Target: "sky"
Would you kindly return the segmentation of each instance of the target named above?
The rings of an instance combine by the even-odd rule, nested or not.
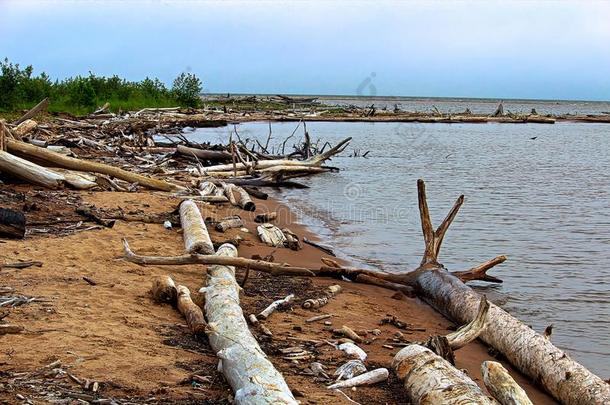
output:
[[[169,84],[181,72],[193,72],[201,78],[206,92],[218,93],[319,94],[554,99],[610,100],[610,1],[359,1],[95,1],[91,0],[67,1],[0,0],[0,57],[25,65],[32,64],[37,72],[44,71],[54,79],[86,74],[118,75],[131,80],[156,77]]]

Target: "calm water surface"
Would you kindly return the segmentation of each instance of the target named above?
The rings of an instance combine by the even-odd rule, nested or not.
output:
[[[504,284],[477,286],[501,306],[540,332],[550,324],[554,324],[553,341],[603,378],[610,377],[610,125],[569,123],[550,125],[486,124],[349,123],[307,123],[311,136],[335,143],[348,135],[354,139],[343,155],[334,159],[331,164],[342,168],[342,172],[325,174],[303,179],[312,188],[301,190],[280,190],[277,195],[295,209],[302,220],[324,236],[342,255],[358,265],[374,267],[393,272],[405,272],[417,266],[424,250],[417,205],[416,179],[426,179],[431,214],[435,224],[439,224],[459,194],[465,194],[466,201],[445,239],[440,259],[449,270],[463,270],[503,253],[510,259],[490,272],[504,280]],[[193,139],[226,143],[230,128],[200,129],[191,134]],[[238,126],[242,138],[267,138],[268,123],[247,123]],[[280,144],[295,128],[296,123],[274,123],[272,144]],[[348,157],[356,150],[370,151],[367,158]]]

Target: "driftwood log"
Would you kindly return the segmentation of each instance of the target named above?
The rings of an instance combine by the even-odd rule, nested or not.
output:
[[[45,162],[53,166],[57,166],[78,171],[83,171],[104,174],[132,183],[136,183],[148,188],[164,191],[177,191],[184,190],[184,187],[169,183],[165,181],[156,179],[127,171],[119,168],[101,163],[69,157],[43,148],[26,143],[10,139],[6,139],[7,150],[13,154],[29,159]]]
[[[219,367],[235,393],[235,403],[240,404],[298,404],[281,374],[275,369],[250,332],[239,303],[239,292],[240,288],[235,279],[235,268],[230,266],[215,265],[209,267],[207,273],[207,287],[204,288],[206,301],[205,306],[205,312],[209,325],[207,332],[210,344],[220,360]],[[227,243],[218,249],[217,256],[222,257],[236,257],[237,249]]]
[[[413,404],[428,404],[432,405],[439,404],[493,404],[498,405],[496,401],[486,396],[472,379],[445,360],[427,348],[413,343],[399,351],[394,358],[393,367],[399,379],[403,380],[407,396]]]
[[[200,160],[217,161],[231,161],[231,153],[224,151],[207,150],[189,147],[188,146],[178,145],[176,151],[180,154],[187,156],[195,157]]]
[[[503,405],[533,405],[526,393],[514,380],[500,363],[492,361],[486,361],[482,363],[481,370],[485,386],[490,394]]]
[[[191,200],[186,200],[181,203],[179,208],[181,225],[183,230],[183,235],[186,252],[191,253],[214,254],[214,247],[201,214],[196,204]]]

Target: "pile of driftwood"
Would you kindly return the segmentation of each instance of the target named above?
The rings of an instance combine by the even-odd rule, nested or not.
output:
[[[235,278],[235,268],[239,267],[274,275],[335,277],[373,284],[418,295],[447,317],[465,326],[447,336],[433,336],[426,342],[408,345],[394,357],[393,368],[399,378],[404,380],[405,392],[413,403],[478,403],[527,404],[531,403],[523,391],[499,363],[485,362],[482,366],[485,384],[495,399],[487,397],[472,379],[453,366],[453,352],[478,337],[505,357],[512,365],[546,389],[551,395],[564,404],[610,403],[610,385],[578,363],[551,342],[550,334],[540,334],[494,304],[489,303],[464,283],[473,280],[500,282],[497,278],[487,275],[487,270],[507,259],[501,256],[466,271],[449,272],[437,261],[444,236],[464,201],[463,195],[459,197],[445,219],[434,229],[429,214],[424,182],[420,180],[418,184],[419,207],[425,244],[424,254],[418,269],[402,274],[391,274],[363,269],[345,268],[326,258],[321,268],[304,268],[281,263],[237,257],[237,249],[230,245],[221,246],[216,253],[190,254],[169,257],[136,255],[124,240],[125,260],[144,265],[166,265],[203,264],[208,266],[208,284],[203,289],[206,295],[205,316],[211,323],[206,330],[221,361],[222,370],[234,389],[239,403],[296,403],[281,376],[265,358],[256,341],[252,339],[239,305],[238,287]],[[329,387],[339,388],[377,382],[387,378],[387,370],[378,368]],[[356,343],[360,340],[356,332],[344,328],[343,333]],[[349,346],[348,350],[362,358],[367,357],[363,350]],[[197,234],[208,234],[202,220],[198,222]],[[266,375],[265,383],[257,379],[255,375]],[[363,366],[345,366],[362,372]],[[239,344],[228,336],[240,336]],[[221,277],[225,282],[216,282],[215,277]]]
[[[134,113],[112,114],[106,112],[107,106],[103,106],[90,116],[80,119],[69,119],[58,117],[50,121],[39,123],[33,119],[49,102],[43,101],[12,124],[0,120],[0,177],[10,181],[21,181],[51,189],[66,188],[82,190],[135,191],[141,188],[175,193],[177,196],[215,203],[230,203],[249,211],[255,211],[255,204],[250,197],[265,198],[267,194],[257,188],[262,186],[285,187],[307,187],[301,183],[293,182],[294,178],[338,169],[323,165],[326,161],[346,148],[351,138],[346,139],[333,147],[327,143],[319,147],[319,141],[312,143],[304,123],[304,142],[294,142],[291,151],[285,152],[287,143],[294,133],[282,143],[282,152],[269,146],[270,134],[265,145],[249,139],[242,140],[235,129],[235,142],[232,137],[227,145],[198,144],[188,140],[180,131],[185,126],[208,126],[227,125],[224,121],[214,120],[202,114],[187,114],[174,109],[145,109]],[[0,233],[15,237],[24,237],[25,223],[22,213],[5,211],[0,214]]]

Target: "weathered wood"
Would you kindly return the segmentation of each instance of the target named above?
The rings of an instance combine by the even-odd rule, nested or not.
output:
[[[332,389],[347,388],[365,385],[371,385],[387,380],[389,376],[389,371],[385,368],[379,368],[346,380],[338,382],[329,386],[328,389]]]
[[[0,151],[0,171],[1,171],[26,181],[31,184],[43,186],[49,188],[56,189],[62,187],[65,180],[65,177],[51,170],[35,164],[29,161],[13,155],[7,152]]]
[[[189,147],[181,145],[177,145],[176,152],[183,155],[192,157],[196,157],[198,159],[212,161],[231,161],[231,153],[224,151],[208,150]]]
[[[176,286],[173,280],[170,276],[159,276],[154,278],[152,284],[151,293],[153,297],[157,302],[166,303],[170,304],[175,305],[177,300],[177,291]]]
[[[602,403],[610,403],[610,385],[578,363],[571,359],[567,353],[553,345],[549,340],[494,304],[490,304],[487,317],[488,323],[494,327],[485,328],[479,337],[506,357],[509,362],[522,372],[541,384],[547,391],[563,404]],[[413,272],[399,276],[392,281],[413,286],[421,297],[437,310],[456,322],[467,323],[476,317],[481,297],[455,275],[448,272],[436,260],[440,246],[437,234],[442,235],[457,212],[462,201],[460,197],[439,229],[446,227],[442,232],[433,233],[428,211],[423,180],[418,180],[418,187],[422,225],[426,247],[421,266]],[[495,259],[477,267],[488,269],[494,263]]]
[[[283,247],[286,240],[286,238],[282,231],[276,226],[270,223],[267,223],[257,226],[257,232],[262,242],[269,246],[276,247]]]
[[[185,318],[189,327],[193,334],[203,336],[205,332],[207,324],[206,323],[201,308],[193,302],[188,287],[179,284],[176,289],[177,293],[177,301],[176,306],[180,312]]]
[[[134,173],[112,166],[101,163],[69,157],[52,151],[19,141],[7,139],[6,143],[8,151],[19,156],[41,160],[57,166],[73,170],[105,174],[132,183],[136,183],[149,188],[164,191],[177,191],[184,190],[184,187]]]
[[[477,313],[475,317],[472,321],[453,332],[445,336],[452,350],[456,350],[462,347],[474,340],[484,331],[487,325],[487,316],[490,306],[490,305],[485,296],[482,296],[479,305]]]
[[[237,404],[297,404],[297,403],[281,374],[275,369],[250,332],[242,311],[239,305],[239,292],[240,288],[235,279],[235,267],[214,265],[208,268],[207,279],[205,311],[209,324],[207,331],[210,344],[220,360],[219,367],[235,393],[234,399]],[[233,246],[228,244],[220,247],[216,255],[220,257],[236,257],[237,251]]]
[[[447,361],[423,346],[412,344],[399,351],[394,358],[392,365],[399,379],[403,381],[407,396],[413,404],[482,404],[497,405],[496,401],[486,396],[474,381],[461,371],[457,369]]]
[[[229,183],[223,183],[222,185],[226,196],[233,205],[238,206],[247,211],[254,211],[256,207],[254,202],[251,199],[249,195],[243,188],[233,184]]]
[[[15,122],[15,125],[18,125],[23,122],[34,117],[39,113],[44,110],[46,110],[49,104],[49,97],[45,98],[35,106],[32,108],[21,117]]]
[[[225,218],[224,218],[217,223],[215,227],[218,231],[224,232],[229,229],[236,228],[240,228],[244,226],[242,219],[238,216],[237,215]]]
[[[285,306],[291,303],[294,299],[294,294],[290,294],[284,298],[273,302],[261,312],[258,316],[259,318],[266,319],[277,309],[281,307]]]
[[[193,253],[214,254],[214,248],[205,224],[198,207],[192,200],[186,200],[181,203],[179,207],[181,224],[183,231],[183,235],[185,246],[185,250],[189,253]]]
[[[314,299],[309,299],[303,302],[302,307],[305,309],[312,309],[321,307],[327,304],[331,298],[338,294],[342,291],[342,287],[339,285],[332,285],[327,287],[324,291],[325,296],[320,298]]]
[[[26,229],[26,219],[23,213],[21,212],[6,208],[0,208],[0,236],[14,238],[23,239],[25,235]]]
[[[481,370],[485,386],[492,396],[503,405],[533,405],[526,393],[514,380],[505,368],[500,363],[493,361],[486,361],[482,363]]]
[[[284,246],[289,249],[297,251],[303,248],[302,247],[302,246],[299,239],[297,235],[293,233],[290,229],[286,228],[282,229],[282,231],[286,239],[284,243]]]
[[[276,219],[277,217],[277,213],[275,212],[269,212],[267,213],[259,214],[254,218],[254,222],[259,223],[264,223],[269,222]]]
[[[33,131],[38,127],[38,123],[37,122],[30,119],[29,119],[17,125],[18,126],[13,129],[13,134],[18,137],[21,138]]]

